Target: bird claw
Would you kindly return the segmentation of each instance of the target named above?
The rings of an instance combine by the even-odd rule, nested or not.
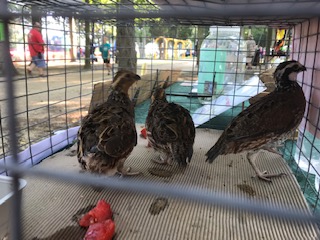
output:
[[[167,162],[161,159],[152,159],[152,161],[158,164],[165,165],[167,164]]]
[[[267,151],[281,156],[283,154],[278,151],[278,150],[271,147],[264,146],[266,147],[262,147],[261,149]]]
[[[158,164],[165,165],[166,163],[160,160],[154,159],[152,159],[153,162]]]
[[[152,159],[152,161],[158,164],[165,165],[170,165],[171,166],[172,165],[172,161],[169,160],[164,158],[160,157],[160,159]]]
[[[122,169],[117,172],[120,174],[120,177],[129,176],[133,176],[141,174],[141,172],[131,172],[131,167],[126,168],[128,169]]]
[[[272,174],[267,174],[267,171],[262,171],[264,172],[257,173],[256,176],[253,177],[258,177],[260,179],[268,182],[272,182],[271,179],[271,178],[276,177],[286,176],[288,174],[284,173]]]

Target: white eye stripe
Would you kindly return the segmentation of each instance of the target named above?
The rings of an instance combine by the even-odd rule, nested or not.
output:
[[[298,67],[302,68],[303,66],[298,62],[293,62],[291,63],[290,63],[283,68],[281,69],[276,69],[276,71],[274,75],[276,79],[278,79],[282,77],[286,70],[291,68],[293,70]],[[290,72],[289,76],[291,74]]]
[[[113,87],[117,86],[119,83],[123,78],[124,75],[125,77],[125,74],[121,74],[121,75],[117,77],[117,78],[112,84]]]

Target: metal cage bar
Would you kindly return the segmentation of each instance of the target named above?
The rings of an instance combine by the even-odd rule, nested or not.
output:
[[[312,216],[307,212],[289,208],[285,206],[266,205],[261,203],[244,200],[220,192],[209,193],[204,189],[199,190],[189,187],[176,185],[163,187],[149,182],[115,179],[102,183],[97,177],[70,173],[59,173],[48,170],[39,170],[25,167],[19,164],[18,152],[21,148],[16,135],[26,130],[28,142],[25,146],[31,147],[32,143],[41,140],[45,137],[49,137],[51,153],[54,153],[54,147],[60,143],[54,143],[51,137],[53,131],[57,130],[51,120],[59,117],[63,118],[61,127],[70,129],[79,123],[69,120],[68,115],[77,114],[80,120],[87,109],[83,105],[88,102],[95,84],[99,82],[107,83],[112,80],[107,78],[103,66],[95,66],[88,70],[83,70],[81,61],[72,69],[68,69],[67,63],[69,59],[65,51],[62,58],[63,68],[61,72],[51,72],[47,70],[46,86],[45,90],[39,90],[33,93],[29,93],[29,77],[20,77],[14,78],[9,55],[10,51],[10,39],[9,26],[14,24],[8,20],[16,16],[23,17],[31,17],[29,12],[15,13],[8,10],[7,1],[1,1],[1,11],[3,18],[5,39],[4,48],[7,57],[4,59],[5,73],[5,80],[7,97],[0,100],[6,103],[8,113],[1,112],[0,117],[3,155],[5,161],[0,166],[0,173],[10,174],[13,178],[14,196],[14,203],[12,209],[12,239],[22,239],[21,218],[21,200],[22,196],[19,190],[19,177],[26,175],[79,184],[90,185],[127,191],[135,191],[147,194],[154,194],[161,193],[169,197],[221,206],[233,209],[237,208],[257,214],[293,221],[300,221],[304,223],[319,224],[320,218],[316,209],[319,201],[319,192],[310,179],[311,171],[318,173],[310,158],[308,172],[304,172],[296,164],[294,173],[304,175],[304,181],[301,186],[303,191],[311,188],[316,198]],[[308,46],[310,35],[310,16],[314,15],[319,18],[320,8],[318,1],[287,1],[271,16],[265,10],[263,6],[267,4],[271,5],[273,10],[279,4],[272,1],[265,1],[261,4],[254,4],[248,3],[238,4],[234,1],[225,1],[225,5],[217,1],[198,1],[204,6],[200,8],[193,8],[190,1],[183,1],[185,5],[177,5],[170,1],[155,1],[158,7],[147,0],[147,6],[153,6],[154,10],[147,12],[142,11],[114,13],[103,5],[89,6],[79,1],[48,1],[43,3],[42,8],[48,7],[48,14],[56,16],[63,7],[64,11],[60,12],[60,17],[75,16],[82,20],[104,18],[122,19],[128,17],[162,17],[168,21],[175,15],[177,25],[182,26],[193,23],[208,25],[212,24],[233,26],[246,24],[248,25],[265,23],[268,27],[277,26],[294,27],[296,31],[303,31],[302,23],[307,21],[306,36],[289,36],[289,43],[300,40],[298,48],[293,47],[291,54],[306,63],[308,59]],[[196,58],[176,60],[172,54],[168,59],[171,80],[174,77],[174,64],[190,63],[189,69],[181,71],[192,80],[185,90],[170,88],[168,92],[168,98],[171,102],[174,96],[190,97],[182,102],[192,113],[193,106],[197,104],[190,94],[196,74]],[[32,128],[47,122],[32,123],[31,115],[46,108],[48,128],[49,133],[35,139],[31,137]],[[152,74],[147,85],[152,89],[158,82],[159,71],[158,60],[152,55],[143,59],[149,66],[144,69]],[[47,105],[30,108],[31,97],[37,97],[41,94],[47,94]],[[302,135],[306,136],[307,125],[311,123],[308,113],[310,108],[314,107],[319,111],[319,107],[309,100]],[[17,128],[17,117],[20,113],[26,115],[27,126]],[[64,20],[63,29],[65,41],[58,45],[66,49],[74,47],[66,42],[66,35],[69,31]],[[320,22],[319,20],[315,47],[311,52],[320,56],[319,50]],[[21,112],[17,109],[16,104],[19,98],[26,98],[26,110]],[[93,21],[91,28],[92,42],[102,36],[95,36],[95,27],[104,23]],[[311,78],[316,79],[316,73],[320,71],[316,66],[316,57],[308,70],[312,71]],[[21,95],[17,95],[14,86],[22,82],[26,93]],[[236,77],[235,84],[237,84],[239,73],[238,69],[244,60],[237,60],[236,65],[236,71],[229,74]],[[79,73],[79,82],[70,84],[67,80],[69,75]],[[52,82],[48,78],[53,76],[62,79],[59,86],[51,87]],[[311,99],[312,90],[317,87],[313,86],[314,82],[308,83],[302,80],[302,85],[311,89],[308,98]],[[290,154],[290,161],[294,162],[293,147],[302,148],[297,144],[293,144],[292,148],[286,147]],[[54,115],[50,108],[63,105],[62,113]],[[57,100],[50,96],[59,91],[63,91],[63,99]],[[78,88],[79,96],[68,96],[70,88]],[[214,63],[233,64],[230,60],[218,60],[215,54]],[[79,101],[79,107],[70,107],[66,101]],[[316,135],[319,131],[319,113],[314,126]],[[237,109],[232,108],[231,116],[224,116],[230,120],[237,113]],[[9,148],[5,148],[4,137],[10,137]],[[29,148],[32,166],[38,163],[33,161],[32,149]],[[114,25],[112,23],[111,39],[115,39]],[[212,8],[216,7],[221,10],[215,10],[216,18],[212,17]],[[81,24],[79,20],[77,30],[72,30],[79,35]],[[298,155],[308,159],[308,155],[300,151]],[[311,141],[306,138],[310,145],[315,145],[315,136]],[[10,131],[4,132],[4,119]],[[22,27],[24,32],[29,25],[23,22]],[[23,68],[26,75],[26,59],[19,62],[24,62]],[[261,68],[266,67],[270,62],[266,59]],[[95,10],[103,8],[101,12],[92,11],[88,13],[88,9]],[[306,37],[306,46],[301,45],[301,41]],[[285,6],[293,6],[289,14]],[[32,5],[39,2],[30,0],[28,3]],[[283,16],[277,23],[275,16]],[[146,25],[155,26],[157,25],[148,21]],[[76,45],[81,46],[80,36]],[[239,43],[243,40],[239,37],[235,40]],[[67,130],[68,143],[71,135]],[[237,95],[234,87],[232,97]],[[320,152],[316,146],[312,151]],[[45,18],[46,28],[48,30],[47,18]],[[216,46],[219,39],[219,35],[215,40]],[[224,82],[221,87],[229,87]],[[256,71],[261,72],[260,64]],[[242,11],[233,12],[241,7]],[[23,43],[25,49],[26,42],[23,38]],[[242,50],[237,50],[238,57]],[[213,127],[209,122],[206,126]],[[97,73],[99,69],[103,74]],[[116,7],[118,2],[113,2]],[[197,31],[195,25],[193,31]],[[290,52],[288,48],[286,56]],[[142,66],[137,69],[143,70]],[[152,77],[155,72],[156,78]]]

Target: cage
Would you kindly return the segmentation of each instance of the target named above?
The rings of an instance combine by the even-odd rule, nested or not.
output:
[[[319,1],[214,1],[161,1],[132,1],[128,0],[96,1],[67,0],[63,1],[1,1],[0,44],[2,57],[0,61],[1,72],[0,85],[4,90],[0,92],[0,174],[12,177],[12,192],[10,214],[3,226],[11,225],[9,230],[0,226],[0,236],[11,239],[83,239],[87,230],[79,225],[79,218],[90,210],[101,198],[110,203],[116,228],[113,239],[319,239],[319,211],[319,94],[320,6]],[[285,172],[286,176],[275,178],[271,184],[252,177],[254,173],[246,160],[245,153],[220,156],[211,164],[207,163],[205,155],[235,116],[276,89],[273,71],[279,63],[291,59],[299,60],[308,70],[298,75],[298,82],[302,86],[306,100],[306,108],[303,119],[298,128],[279,148],[283,156],[268,152],[259,153],[257,160],[258,166],[271,172]],[[131,69],[141,76],[141,80],[129,90],[129,95],[135,105],[135,121],[139,141],[124,164],[143,173],[137,176],[109,177],[80,172],[76,150],[77,133],[84,117],[107,99],[114,76],[122,68]],[[169,86],[166,90],[167,100],[188,109],[196,127],[196,135],[192,160],[183,171],[175,162],[172,166],[163,166],[150,161],[159,154],[147,147],[148,141],[139,135],[145,126],[152,91],[169,78]],[[30,74],[31,55],[28,43],[28,35],[35,22],[41,22],[41,33],[45,43],[43,77],[34,67]],[[112,70],[110,75],[98,48],[107,41],[110,45]],[[251,34],[255,38],[254,54],[250,60],[251,68],[247,67],[248,39]],[[212,84],[211,91],[204,92],[205,80]],[[21,178],[27,182],[21,192]],[[209,80],[203,78],[204,73],[209,75]]]

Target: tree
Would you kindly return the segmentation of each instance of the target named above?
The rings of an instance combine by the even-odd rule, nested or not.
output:
[[[171,27],[169,31],[169,36],[173,38],[181,39],[183,40],[192,39],[194,38],[193,31],[193,27],[187,26],[183,26],[181,25],[175,26],[176,25],[172,26]]]
[[[194,37],[193,34],[192,27],[188,26],[184,26],[171,24],[169,26],[169,22],[162,19],[153,27],[149,28],[150,35],[154,37],[164,36],[164,37],[180,39],[184,40],[188,39],[192,39]]]
[[[3,22],[0,22],[0,61],[0,67],[1,75],[3,75],[6,73],[6,69],[8,69],[10,70],[12,75],[14,76],[18,74],[18,72],[13,64],[9,51],[6,51],[5,46],[6,41],[5,36],[5,26]],[[5,66],[4,61],[5,63],[4,59],[10,59],[9,64],[9,66]]]
[[[36,22],[42,23],[41,22],[41,10],[39,10],[39,9],[36,5],[32,5],[31,8],[31,17],[32,15],[31,19],[32,25]]]
[[[195,47],[197,58],[197,66],[199,66],[200,56],[200,51],[203,40],[208,36],[210,27],[208,26],[198,26],[197,31],[197,43]]]
[[[11,57],[10,52],[6,51],[5,46],[5,26],[3,22],[1,20],[0,22],[0,65],[0,74],[2,75],[6,73],[5,71],[6,69],[4,66],[4,59],[10,59],[9,66],[8,66],[13,76],[17,75],[18,73],[18,72],[13,63]],[[9,4],[8,2],[8,8],[13,12],[21,12],[22,8],[20,5],[14,4]]]
[[[267,43],[267,37],[268,29],[265,27],[244,27],[244,37],[245,41],[247,39],[249,34],[251,34],[253,37],[258,46],[266,47]]]
[[[137,58],[135,48],[135,32],[134,19],[126,19],[126,21],[117,20],[117,35],[116,42],[118,66],[119,69],[128,69],[136,73],[137,67]],[[120,0],[119,10],[120,14],[123,11],[133,10],[134,9],[132,1],[128,0]],[[125,4],[126,8],[123,7]]]
[[[135,33],[136,38],[138,43],[140,52],[140,56],[141,58],[145,58],[145,54],[144,47],[147,43],[147,39],[150,37],[149,30],[150,27],[149,27],[143,22],[138,21],[136,24]]]
[[[74,37],[73,33],[74,29],[74,18],[70,17],[69,18],[69,23],[70,39],[70,54],[71,62],[75,62],[76,60],[74,53]]]
[[[152,37],[167,36],[168,31],[168,27],[165,24],[164,20],[159,20],[159,22],[153,24],[151,28],[150,26],[149,32]]]
[[[85,69],[89,69],[91,68],[90,53],[91,42],[90,39],[90,23],[88,19],[86,19],[85,22],[85,46],[86,44],[85,51],[85,63],[84,67]],[[91,2],[89,0],[85,0],[86,4],[87,3]]]

